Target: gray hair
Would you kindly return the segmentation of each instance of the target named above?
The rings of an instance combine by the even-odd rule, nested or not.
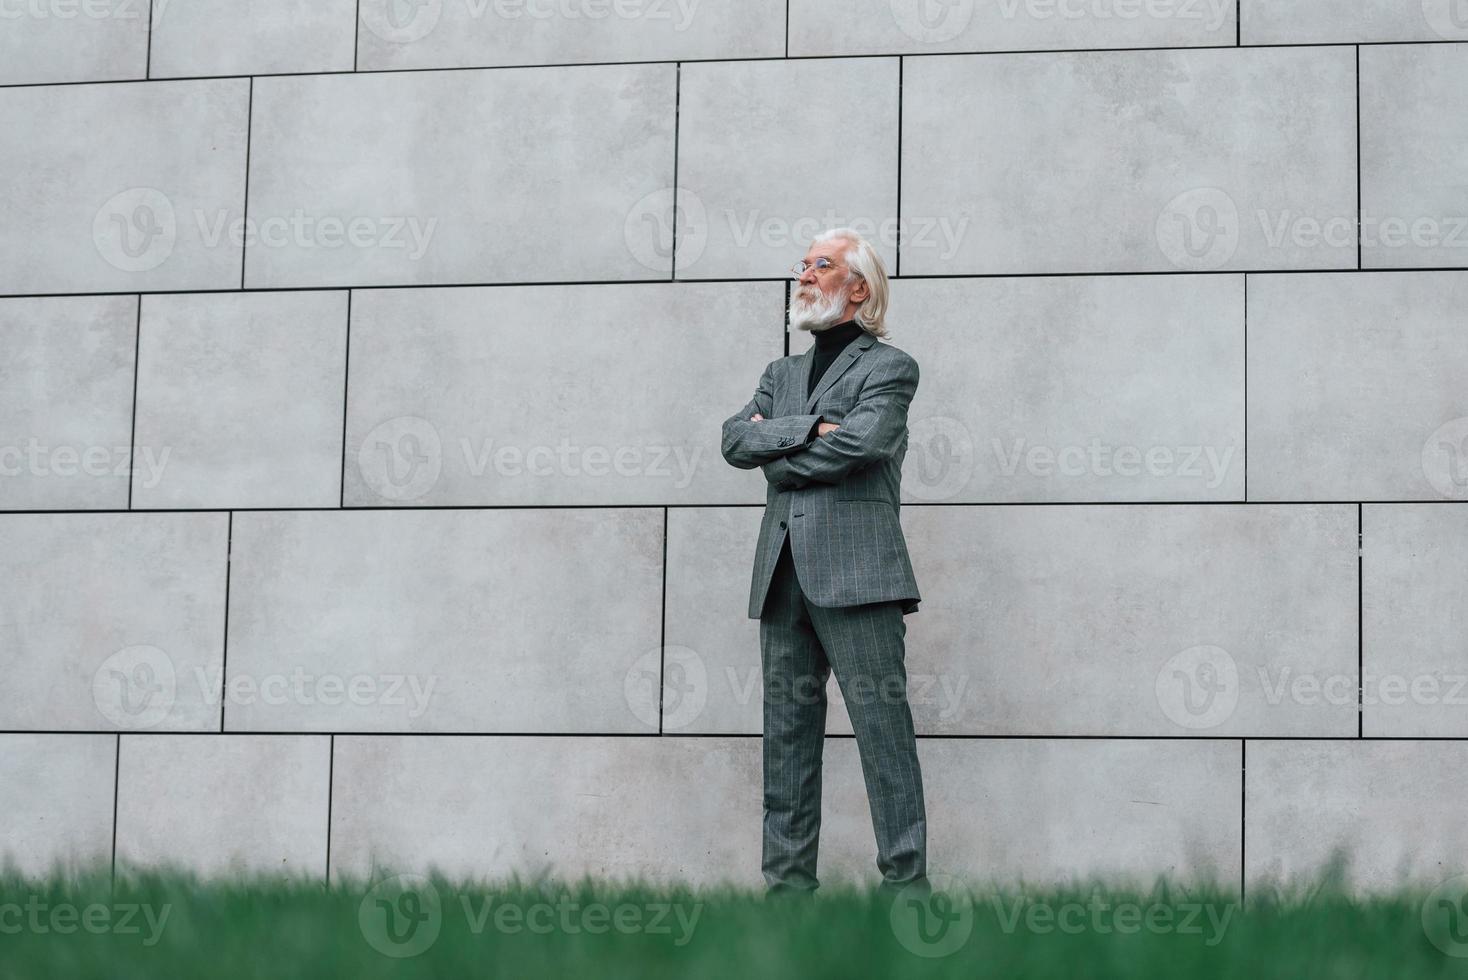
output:
[[[845,239],[849,245],[841,257],[849,269],[845,282],[849,284],[855,276],[859,276],[867,283],[869,295],[856,312],[856,318],[865,330],[879,338],[885,338],[887,334],[885,319],[888,303],[888,277],[882,259],[870,242],[853,228],[831,228],[816,235],[813,242],[826,242],[838,239]]]

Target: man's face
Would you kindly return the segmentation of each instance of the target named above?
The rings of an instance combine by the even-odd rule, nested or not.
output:
[[[842,257],[849,246],[845,240],[838,240],[813,244],[804,257],[808,268],[792,287],[791,302],[789,314],[791,325],[797,329],[821,329],[850,318],[852,308],[860,305],[851,295],[859,280],[847,282],[851,274]],[[832,263],[832,267],[824,270],[815,269],[814,264],[822,256]]]

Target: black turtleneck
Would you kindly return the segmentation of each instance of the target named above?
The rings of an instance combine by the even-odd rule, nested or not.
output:
[[[807,396],[813,393],[822,375],[839,354],[854,340],[864,332],[858,320],[852,319],[818,331],[811,331],[814,339],[812,354],[814,358],[808,386]]]

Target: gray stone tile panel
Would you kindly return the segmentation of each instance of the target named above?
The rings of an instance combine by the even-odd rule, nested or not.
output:
[[[937,56],[909,59],[903,75],[902,218],[914,228],[902,241],[902,273],[927,275],[1354,268],[1356,197],[1355,64],[1350,48],[1316,47]]]
[[[195,869],[200,875],[238,878],[255,872],[324,881],[326,873],[330,743],[327,736],[231,735],[123,735],[118,770],[117,821],[117,857],[119,869],[170,865]]]
[[[1461,774],[1468,761],[1468,745],[1460,741],[1339,741],[1252,741],[1248,744],[1245,800],[1247,841],[1245,873],[1251,898],[1272,887],[1292,888],[1317,882],[1340,856],[1340,884],[1355,894],[1379,893],[1409,886],[1431,888],[1468,871],[1468,831],[1459,817],[1465,804]]]
[[[357,63],[363,70],[690,60],[705,58],[764,58],[784,55],[785,3],[780,0],[742,0],[738,3],[711,3],[698,0],[620,0],[616,3],[573,3],[538,0],[439,0],[405,7],[388,0],[362,0]]]
[[[1468,336],[1463,332],[1462,311],[1468,299],[1468,272],[1395,272],[1248,277],[1248,420],[1249,498],[1255,500],[1468,500]]]
[[[135,434],[140,467],[133,477],[134,508],[181,508],[336,507],[340,501],[348,300],[346,291],[293,292],[181,294],[143,297]]]
[[[106,870],[111,861],[116,736],[104,734],[53,734],[12,733],[0,735],[0,795],[6,802],[0,813],[0,864],[31,877],[42,877],[57,869],[67,872]]]
[[[928,4],[923,0],[790,0],[790,56],[891,54],[1091,48],[1169,47],[1235,44],[1236,4],[1228,0],[1157,0],[1147,3],[1058,3],[1053,0],[997,0]]]
[[[898,170],[898,58],[699,63],[682,66],[679,111],[678,204],[676,274],[681,280],[732,277],[783,278],[804,254],[814,234],[830,226],[853,226],[873,240],[891,275],[896,261]]]
[[[0,514],[0,669],[8,679],[5,698],[0,699],[0,729],[95,731],[218,731],[220,722],[220,675],[223,652],[228,515],[223,513],[157,514]]]
[[[239,731],[657,732],[657,683],[643,674],[658,664],[661,605],[663,516],[659,509],[480,509],[271,512],[237,513],[234,518],[225,727]]]
[[[432,284],[667,279],[672,269],[661,239],[661,199],[671,196],[674,157],[675,65],[674,64],[271,77],[255,79],[250,164],[248,246],[245,282],[248,287]]]
[[[1468,574],[1468,503],[1366,505],[1362,508],[1363,586],[1362,666],[1363,734],[1382,737],[1462,737],[1468,734],[1468,644],[1463,627],[1463,600]]]
[[[24,191],[0,196],[0,295],[47,293],[237,288],[240,284],[249,79],[231,78],[0,89],[0,172]]]
[[[157,0],[153,14],[150,78],[193,76],[349,71],[353,70],[357,7],[355,0],[251,0],[246,4],[235,0]]]
[[[128,470],[132,460],[131,429],[138,298],[127,296],[12,298],[0,300],[0,510],[57,510],[126,509],[128,500]],[[145,468],[150,461],[139,458],[138,465]]]

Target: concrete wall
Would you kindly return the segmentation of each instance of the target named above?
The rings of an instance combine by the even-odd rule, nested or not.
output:
[[[0,30],[0,772],[0,850],[28,872],[93,860],[303,873],[551,871],[760,882],[759,625],[744,615],[764,480],[719,458],[719,422],[746,401],[764,364],[807,345],[782,327],[786,270],[819,227],[865,222],[894,273],[890,340],[920,361],[901,514],[925,604],[908,621],[909,674],[927,786],[933,872],[1046,882],[1094,873],[1262,885],[1313,873],[1338,845],[1352,850],[1351,883],[1362,890],[1468,872],[1462,825],[1468,683],[1468,12],[1444,0],[1162,0],[1149,4],[883,0],[567,3],[227,0],[36,0]],[[876,876],[870,823],[848,721],[833,683],[822,855],[825,880]]]

